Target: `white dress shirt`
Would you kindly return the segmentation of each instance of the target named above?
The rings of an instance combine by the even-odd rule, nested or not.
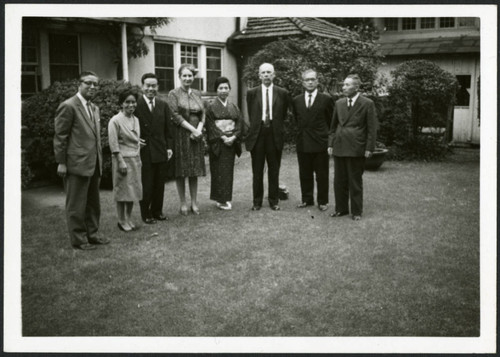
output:
[[[153,109],[151,106],[151,102],[149,98],[145,95],[143,93],[143,97],[147,104],[149,109],[152,113]],[[152,99],[153,103],[153,107],[154,107],[156,103],[155,102],[155,97]]]
[[[269,119],[272,120],[273,113],[272,113],[273,93],[273,84],[272,84],[268,87],[262,84],[261,86],[262,88],[262,120],[265,121],[266,109],[266,92],[267,88],[269,90],[268,94],[269,98],[269,104],[270,106],[269,111],[269,115],[270,115]]]
[[[315,98],[317,94],[317,89],[315,89],[312,93],[305,91],[305,102],[306,108],[308,108],[309,100],[309,95],[311,94],[311,107],[314,104]]]
[[[89,117],[89,118],[93,118],[93,114],[92,116],[90,112],[89,111],[89,107],[88,109],[87,103],[88,101],[79,93],[81,92],[77,92],[77,96],[80,100],[82,102],[83,106],[85,109]]]
[[[353,107],[360,94],[360,92],[357,92],[356,95],[351,98],[347,98],[347,104],[349,107],[349,99],[352,99],[352,105]]]

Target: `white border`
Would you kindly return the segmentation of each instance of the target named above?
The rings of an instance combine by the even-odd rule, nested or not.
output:
[[[497,85],[496,81],[497,47],[497,5],[274,5],[69,5],[39,4],[5,4],[5,11],[5,171],[5,175],[4,288],[4,351],[9,352],[256,352],[374,352],[380,353],[399,352],[426,353],[491,353],[496,351],[496,172],[497,118],[496,107]],[[481,332],[479,338],[367,337],[256,338],[250,337],[243,338],[133,337],[105,337],[63,338],[21,337],[21,289],[20,258],[21,254],[20,199],[20,106],[21,16],[82,17],[111,16],[116,17],[147,17],[152,15],[170,17],[290,16],[307,17],[311,16],[326,17],[404,17],[411,13],[412,17],[447,16],[472,16],[481,18],[481,145],[480,260]]]

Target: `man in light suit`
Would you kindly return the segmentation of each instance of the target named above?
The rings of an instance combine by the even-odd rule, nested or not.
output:
[[[138,100],[137,107],[134,114],[139,118],[141,137],[145,142],[145,146],[141,148],[143,199],[140,202],[141,215],[143,220],[146,224],[153,224],[157,221],[164,221],[168,219],[163,213],[164,188],[167,172],[167,163],[173,154],[172,149],[172,137],[170,128],[171,114],[168,104],[164,101],[157,97],[158,85],[158,81],[156,75],[152,73],[147,73],[142,76],[142,84],[143,94]]]
[[[296,207],[301,208],[314,205],[314,174],[316,175],[317,189],[317,203],[320,211],[324,211],[328,208],[329,196],[329,158],[327,150],[328,148],[328,134],[334,106],[333,100],[329,95],[317,92],[318,83],[317,72],[310,68],[302,73],[303,85],[305,89],[305,93],[299,95],[294,98],[292,104],[294,116],[298,130],[296,142],[296,147],[299,169],[299,174],[302,197],[302,202]]]
[[[345,97],[336,101],[330,132],[328,153],[334,157],[334,186],[336,210],[331,216],[338,217],[349,214],[349,197],[350,199],[352,219],[356,221],[361,219],[363,208],[363,196],[362,177],[364,170],[365,158],[371,157],[375,147],[377,124],[375,105],[370,99],[360,95],[359,89],[361,82],[359,76],[353,74],[346,77],[343,86],[343,93]]]
[[[77,94],[60,104],[56,112],[54,144],[55,159],[58,164],[57,172],[59,176],[63,177],[66,196],[66,216],[71,244],[75,249],[92,250],[99,244],[108,244],[109,240],[96,236],[99,228],[100,212],[99,183],[102,172],[102,152],[101,148],[99,108],[91,102],[98,87],[98,76],[92,72],[82,72],[80,76],[80,82]]]
[[[289,96],[287,90],[272,84],[275,76],[273,64],[263,63],[259,68],[260,85],[249,90],[247,94],[247,104],[250,124],[245,141],[246,150],[251,152],[253,179],[253,203],[252,210],[260,210],[263,200],[264,189],[263,182],[264,165],[267,160],[268,174],[268,200],[272,210],[280,210],[279,203],[279,174],[283,144],[284,123],[289,105]]]

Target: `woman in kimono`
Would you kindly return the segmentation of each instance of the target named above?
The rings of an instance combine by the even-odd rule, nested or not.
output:
[[[215,201],[218,208],[224,210],[230,210],[232,207],[231,203],[232,199],[235,155],[241,156],[241,148],[240,139],[243,120],[240,111],[237,106],[228,100],[228,98],[231,88],[229,80],[225,77],[218,77],[215,82],[214,89],[217,93],[217,97],[208,107],[206,111],[206,124],[209,147],[209,155],[211,179],[211,188],[210,199]]]

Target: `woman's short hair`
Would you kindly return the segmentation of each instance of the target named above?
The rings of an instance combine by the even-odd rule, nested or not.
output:
[[[139,95],[136,89],[126,89],[119,93],[119,95],[118,99],[120,105],[124,103],[127,98],[131,95],[136,99],[137,102]]]
[[[215,80],[214,87],[214,91],[217,92],[217,90],[220,84],[227,83],[230,90],[231,88],[231,87],[229,79],[225,77],[219,77]]]
[[[193,66],[195,65],[189,64],[182,64],[179,68],[178,73],[179,77],[180,77],[184,69],[190,70],[193,75],[194,78],[198,72],[198,70]]]

